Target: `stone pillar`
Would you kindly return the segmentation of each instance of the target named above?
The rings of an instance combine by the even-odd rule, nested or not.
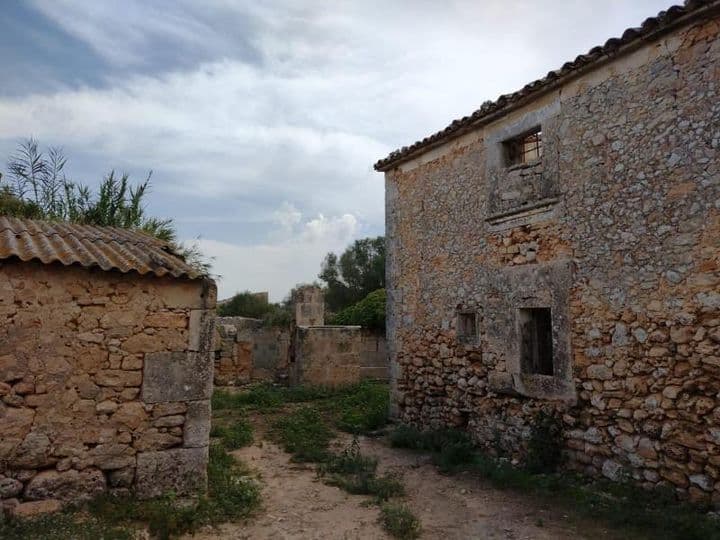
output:
[[[324,298],[322,290],[318,287],[310,285],[299,288],[296,292],[295,305],[295,322],[298,327],[313,326],[320,326],[324,325]]]

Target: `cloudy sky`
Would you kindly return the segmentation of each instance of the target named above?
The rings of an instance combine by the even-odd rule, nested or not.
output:
[[[341,250],[355,238],[384,233],[383,179],[371,165],[393,149],[423,137],[477,108],[484,101],[515,90],[668,6],[672,0],[544,0],[356,0],[324,2],[312,0],[92,0],[2,0],[0,10],[0,171],[19,140],[33,135],[44,146],[61,145],[69,158],[68,173],[74,179],[94,186],[111,169],[129,172],[138,181],[153,170],[153,187],[148,206],[149,214],[174,218],[182,239],[200,238],[200,246],[214,261],[222,298],[238,290],[270,290],[272,300],[280,300],[295,283],[314,280],[325,252]]]

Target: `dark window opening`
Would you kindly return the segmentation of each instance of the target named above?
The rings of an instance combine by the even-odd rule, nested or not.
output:
[[[519,310],[521,349],[521,365],[523,373],[549,375],[554,375],[551,308],[528,308]]]
[[[518,137],[505,141],[504,144],[508,166],[531,163],[538,160],[542,157],[542,132],[540,126],[530,132]]]
[[[477,316],[477,312],[463,312],[458,313],[457,334],[460,342],[470,344],[476,344],[478,339]]]

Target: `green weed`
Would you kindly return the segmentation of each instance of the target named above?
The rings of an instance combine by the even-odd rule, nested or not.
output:
[[[219,445],[213,445],[210,449],[208,469],[208,492],[195,500],[181,501],[171,494],[151,500],[141,501],[131,497],[120,497],[106,496],[100,497],[82,507],[30,520],[0,520],[0,538],[11,540],[63,540],[67,539],[88,540],[129,540],[136,537],[136,528],[146,526],[152,538],[164,540],[195,531],[201,526],[239,520],[249,515],[260,504],[260,491],[256,482],[249,477],[249,472]]]
[[[334,436],[330,428],[317,410],[309,407],[304,407],[284,416],[275,422],[273,426],[273,433],[285,450],[293,455],[293,460],[301,462],[322,462],[327,460],[329,455],[328,448],[330,442]]]
[[[222,446],[229,450],[235,450],[250,445],[253,440],[253,432],[252,425],[244,418],[240,418],[232,421],[229,425],[218,424],[213,426],[210,435],[221,439]]]
[[[408,507],[404,505],[391,503],[387,503],[382,506],[381,511],[380,521],[384,529],[393,537],[403,540],[411,540],[420,537],[421,528],[419,520],[414,515]]]
[[[553,469],[558,465],[555,425],[555,420],[539,417],[535,425],[530,447],[534,456],[525,467],[515,467],[506,460],[490,456],[470,447],[468,435],[452,430],[444,430],[423,432],[411,426],[400,426],[390,434],[391,446],[431,452],[436,464],[447,471],[468,470],[476,473],[499,489],[511,489],[546,499],[550,498],[560,506],[567,508],[584,517],[601,520],[613,528],[622,530],[627,538],[643,538],[649,535],[658,540],[720,540],[720,521],[707,515],[705,508],[679,502],[673,492],[663,489],[648,491],[632,484],[589,479],[568,473],[539,473],[535,471]]]

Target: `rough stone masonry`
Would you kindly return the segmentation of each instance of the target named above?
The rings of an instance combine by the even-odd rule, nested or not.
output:
[[[213,281],[113,271],[10,258],[0,261],[0,461],[0,502],[4,508],[18,515],[27,515],[87,499],[107,491],[149,497],[171,492],[184,494],[202,490],[206,484],[212,383],[212,359],[210,355],[216,290]]]
[[[386,179],[388,338],[391,360],[394,414],[401,420],[426,427],[444,425],[465,427],[482,446],[521,457],[536,413],[543,408],[561,416],[567,465],[590,475],[632,479],[646,486],[668,485],[695,500],[720,500],[720,2],[692,1],[664,12],[511,95],[505,96],[428,138],[391,154],[376,164]]]

